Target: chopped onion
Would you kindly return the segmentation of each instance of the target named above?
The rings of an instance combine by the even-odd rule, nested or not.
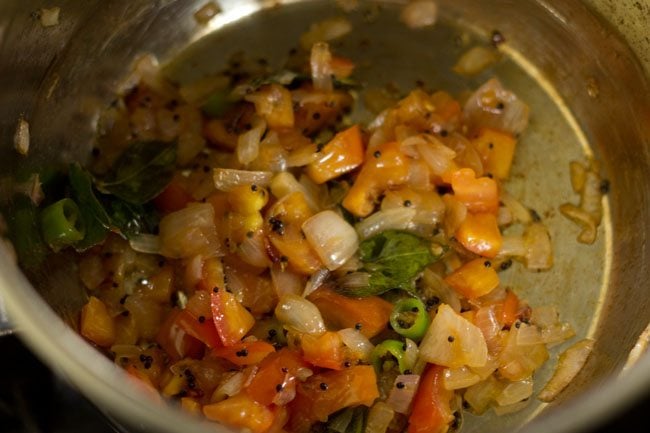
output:
[[[526,227],[524,234],[524,240],[526,248],[525,261],[527,269],[536,270],[546,270],[551,268],[553,264],[553,256],[552,245],[549,232],[543,224],[539,223],[532,223]]]
[[[576,193],[582,193],[585,185],[586,181],[587,170],[585,166],[580,163],[576,161],[570,161],[570,177],[572,188]]]
[[[501,339],[499,337],[499,333],[501,330],[501,325],[496,315],[496,305],[488,305],[478,309],[476,313],[474,322],[483,334],[490,354],[498,354],[502,347]]]
[[[450,286],[446,284],[441,276],[429,269],[425,269],[423,276],[423,281],[425,288],[425,294],[427,298],[437,297],[440,301],[440,302],[449,305],[455,312],[460,312],[461,308],[461,303],[458,294]]]
[[[419,349],[417,344],[412,340],[406,337],[405,342],[404,358],[403,362],[406,369],[411,369],[412,371],[419,357]]]
[[[266,171],[256,171],[240,170],[221,168],[216,168],[214,171],[214,179],[215,187],[219,190],[227,192],[238,186],[245,185],[249,185],[268,186],[273,178],[273,173]]]
[[[327,43],[323,42],[317,42],[312,46],[310,63],[311,67],[311,75],[314,89],[318,91],[331,92],[333,88],[332,74],[333,75],[331,64],[332,57]]]
[[[579,242],[587,244],[591,244],[596,240],[597,232],[597,225],[593,216],[584,210],[570,203],[566,203],[559,207],[560,211],[563,215],[582,227],[582,230],[578,237]]]
[[[302,193],[312,211],[317,211],[318,206],[312,194],[311,195],[304,185],[299,182],[291,172],[281,172],[274,176],[270,184],[270,188],[271,192],[276,198],[280,199],[292,193],[297,192]]]
[[[184,263],[184,270],[185,268],[184,277],[184,284],[188,287],[195,287],[203,277],[203,258],[200,254],[192,257]]]
[[[169,214],[162,218],[160,225],[160,236],[161,246],[160,253],[166,257],[177,258],[186,258],[200,254],[205,257],[223,256],[223,248],[217,234],[214,219],[214,209],[210,203],[197,203],[189,205],[183,209]]]
[[[286,294],[300,295],[303,291],[303,286],[304,282],[303,277],[287,269],[284,269],[280,266],[272,266],[270,272],[273,286],[275,291],[279,298]]]
[[[533,324],[543,328],[552,326],[558,323],[559,314],[555,306],[538,306],[533,309],[531,314],[530,321]]]
[[[400,16],[401,21],[405,23],[411,29],[426,27],[435,24],[438,16],[438,6],[433,0],[415,0],[406,5],[403,9]]]
[[[466,206],[450,194],[445,194],[442,198],[445,205],[444,230],[448,237],[453,236],[466,218],[468,211]]]
[[[549,355],[546,347],[543,343],[524,346],[517,344],[519,330],[516,326],[512,326],[506,335],[504,347],[499,356],[499,371],[502,377],[512,381],[518,381],[530,376],[547,360]]]
[[[410,374],[408,375],[398,375],[395,379],[393,387],[392,387],[386,402],[396,413],[407,414],[410,412],[410,407],[415,396],[420,380],[420,375],[414,374]],[[396,384],[402,384],[399,386]]]
[[[30,145],[30,136],[29,123],[25,119],[21,118],[18,122],[16,130],[14,136],[14,148],[20,155],[25,156],[28,154]]]
[[[455,390],[469,387],[479,382],[481,379],[478,374],[475,373],[466,366],[462,366],[457,368],[447,368],[444,370],[443,383],[444,388],[448,390]]]
[[[370,409],[366,422],[364,433],[385,433],[387,430],[394,416],[394,411],[386,402],[378,401]]]
[[[162,244],[160,236],[149,234],[139,234],[132,237],[129,241],[129,243],[132,249],[138,252],[148,254],[161,254],[162,248]]]
[[[602,218],[602,195],[600,191],[601,185],[601,180],[599,174],[593,169],[586,171],[584,187],[582,191],[580,203],[580,208],[587,212],[593,217],[597,225],[599,224]]]
[[[209,1],[194,13],[194,19],[200,24],[206,24],[215,16],[221,12],[221,7],[213,1]]]
[[[40,175],[38,173],[34,173],[30,175],[29,179],[24,182],[20,182],[13,184],[13,191],[8,194],[10,197],[13,193],[22,194],[30,198],[31,202],[38,207],[44,198],[45,198],[40,179]],[[8,179],[9,185],[12,183],[10,179],[9,181]],[[6,189],[11,189],[10,186]],[[1,190],[5,188],[0,188]]]
[[[245,376],[243,372],[233,372],[231,373],[227,373],[229,376],[224,380],[222,380],[220,385],[216,388],[211,397],[211,402],[214,403],[221,401],[227,398],[238,394],[242,389],[244,384]]]
[[[478,45],[471,48],[463,54],[461,56],[453,67],[453,71],[461,75],[470,76],[478,74],[497,62],[499,57],[497,52],[490,47]]]
[[[374,346],[360,331],[352,328],[344,328],[346,329],[339,330],[338,333],[345,346],[347,346],[354,356],[363,361],[368,361],[373,350]]]
[[[501,188],[499,198],[502,203],[510,210],[515,221],[520,222],[524,224],[528,224],[532,222],[532,218],[530,212],[522,203],[509,193]]]
[[[470,126],[475,128],[484,127],[490,127],[509,132],[515,135],[519,134],[525,130],[528,124],[529,114],[529,110],[528,106],[518,99],[515,94],[503,88],[498,79],[492,78],[471,95],[464,107],[464,114]]]
[[[308,280],[304,290],[302,296],[306,298],[312,293],[323,285],[325,281],[329,278],[330,274],[329,270],[325,268],[321,268],[311,275]]]
[[[369,287],[370,274],[366,272],[352,272],[341,277],[338,281],[338,285],[342,288],[352,291],[356,289]]]
[[[533,380],[531,376],[522,380],[508,383],[497,396],[495,400],[501,406],[505,406],[520,402],[521,401],[530,397],[533,392]]]
[[[594,346],[594,341],[590,339],[583,339],[567,349],[560,355],[557,367],[552,377],[539,394],[538,399],[544,402],[552,402],[557,396],[574,378],[583,367],[592,351]]]
[[[443,144],[440,140],[430,135],[421,135],[409,138],[402,143],[403,147],[414,146],[419,154],[429,167],[434,175],[440,176],[447,171],[456,155],[456,152]]]
[[[402,207],[393,209],[383,210],[374,213],[356,225],[356,230],[361,239],[367,239],[374,235],[390,229],[399,230],[406,230],[411,224],[416,215],[416,210],[411,208]]]
[[[523,236],[511,235],[504,235],[502,238],[502,245],[498,255],[499,258],[516,257],[524,257],[527,251],[525,242]]]
[[[51,8],[42,8],[40,11],[40,22],[43,27],[48,27],[57,26],[59,23],[60,10],[61,11],[60,7],[53,7]]]
[[[480,329],[463,317],[458,314],[449,306],[445,304],[441,304],[419,347],[421,357],[428,362],[448,367],[455,368],[465,365],[479,367],[486,364],[488,352],[485,340]]]
[[[315,334],[321,334],[325,332],[326,328],[320,312],[314,304],[301,296],[292,294],[285,294],[280,299],[275,309],[275,313],[278,320],[286,326],[300,333]]]
[[[541,332],[536,326],[523,323],[519,323],[519,329],[517,333],[517,340],[516,342],[518,346],[527,346],[539,344],[544,342],[542,338]]]
[[[245,262],[251,265],[261,268],[269,267],[271,263],[266,250],[267,246],[265,241],[265,237],[262,231],[256,231],[251,238],[246,236],[239,246],[238,253],[239,257]]]
[[[496,380],[494,376],[490,376],[485,380],[480,382],[468,388],[463,395],[464,400],[468,403],[475,413],[479,415],[483,413],[501,392],[503,384]]]
[[[575,336],[575,331],[569,323],[564,322],[562,323],[557,323],[551,326],[541,329],[541,335],[542,341],[550,347],[567,340]]]
[[[530,403],[531,399],[526,399],[519,402],[509,405],[504,406],[496,405],[493,407],[494,411],[497,416],[501,416],[512,413],[520,411],[527,407]]]
[[[334,18],[326,19],[315,23],[310,26],[309,30],[300,37],[300,43],[303,49],[310,50],[315,43],[320,42],[328,42],[341,37],[352,31],[352,25],[349,20],[343,17],[336,17]]]
[[[339,267],[355,254],[359,245],[359,239],[355,229],[338,214],[330,210],[325,210],[311,217],[302,224],[302,230],[308,242],[329,270],[333,270]]]
[[[261,139],[265,132],[267,126],[265,121],[260,118],[255,118],[253,122],[252,128],[239,136],[236,151],[237,157],[239,162],[244,165],[247,165],[258,157]]]
[[[479,376],[481,381],[485,380],[493,374],[499,366],[497,357],[490,354],[488,354],[488,358],[486,364],[481,367],[469,367],[471,371],[475,373]]]
[[[287,167],[302,167],[311,163],[318,158],[318,152],[316,143],[309,143],[309,144],[299,147],[291,151],[288,155],[286,159]]]

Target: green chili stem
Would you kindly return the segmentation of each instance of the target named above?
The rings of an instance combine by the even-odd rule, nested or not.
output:
[[[429,315],[423,302],[416,298],[405,298],[398,301],[395,305],[390,317],[390,323],[393,329],[399,334],[407,338],[417,341],[421,340],[429,327],[430,321]]]
[[[377,372],[382,372],[383,360],[387,355],[390,355],[397,360],[398,366],[400,373],[404,373],[405,370],[409,369],[406,358],[404,349],[405,343],[395,340],[385,340],[374,348],[371,354],[371,361]]]
[[[83,239],[85,235],[85,231],[78,206],[72,199],[65,198],[54,203],[43,210],[41,214],[41,228],[44,240],[49,245],[55,250],[74,243]]]

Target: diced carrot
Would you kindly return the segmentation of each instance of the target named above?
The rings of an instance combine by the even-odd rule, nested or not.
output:
[[[307,166],[306,172],[316,183],[321,184],[353,170],[363,163],[364,157],[364,148],[360,130],[358,125],[355,125],[337,134],[330,142],[326,144],[318,154],[318,158]]]
[[[463,168],[451,174],[451,185],[456,198],[466,206],[470,212],[479,213],[497,213],[499,204],[498,188],[496,182],[492,179],[488,177],[481,177],[477,179],[473,170],[468,168]]]
[[[489,261],[479,258],[468,262],[444,278],[444,281],[461,295],[469,299],[474,299],[480,297],[489,293],[499,285],[499,277]]]
[[[340,336],[337,332],[328,331],[318,336],[307,334],[303,335],[301,339],[301,347],[303,351],[303,357],[306,361],[315,366],[337,370],[342,369],[344,361],[343,344]]]
[[[496,256],[500,250],[503,242],[501,233],[498,226],[496,216],[490,213],[480,213],[476,214],[468,213],[456,231],[455,236],[460,243],[468,250],[484,257],[492,258]]]
[[[342,202],[343,207],[356,216],[364,217],[369,215],[375,207],[375,202],[386,189],[403,184],[408,180],[409,172],[409,162],[407,157],[402,153],[398,142],[390,142],[378,146],[372,150],[355,181]]]
[[[340,79],[349,77],[353,73],[355,66],[354,62],[347,58],[339,56],[332,56],[330,61],[330,65],[332,72],[335,76],[335,77]]]
[[[351,328],[360,325],[360,332],[368,338],[372,338],[386,328],[393,308],[392,304],[377,296],[373,296],[362,298],[352,298],[337,293],[331,289],[323,287],[313,292],[308,298],[312,302],[318,307],[323,317],[330,325],[341,329],[346,328]]]
[[[257,340],[258,341],[245,342],[237,343],[231,346],[215,348],[212,352],[212,354],[218,357],[226,359],[234,364],[243,366],[257,364],[263,360],[266,356],[275,351],[274,346],[266,342]]]
[[[478,136],[472,140],[472,143],[481,155],[483,162],[485,171],[500,179],[504,179],[508,178],[514,156],[516,144],[516,140],[510,133],[489,128],[483,128],[478,132]]]
[[[80,332],[84,337],[101,347],[109,347],[114,343],[116,335],[115,325],[113,319],[109,314],[106,306],[102,301],[92,295],[82,309],[81,313]]]

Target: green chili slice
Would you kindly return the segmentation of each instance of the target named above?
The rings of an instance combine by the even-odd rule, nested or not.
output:
[[[377,372],[381,372],[384,368],[385,361],[387,356],[392,356],[397,362],[400,373],[402,373],[409,368],[405,354],[405,343],[395,340],[385,340],[374,348],[371,354],[371,361]]]
[[[55,250],[82,240],[85,235],[85,230],[78,206],[72,199],[64,198],[54,203],[43,210],[41,214],[41,228],[44,240],[49,245]]]
[[[396,303],[390,316],[390,323],[392,327],[398,334],[416,341],[422,339],[428,328],[430,323],[430,317],[423,302],[416,298],[405,298],[400,300]]]

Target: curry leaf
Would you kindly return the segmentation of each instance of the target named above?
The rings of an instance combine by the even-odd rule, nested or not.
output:
[[[129,203],[138,205],[143,204],[157,196],[170,182],[174,173],[176,157],[176,144],[157,141],[141,142],[131,145],[118,159],[109,174],[102,179],[97,181],[97,186],[101,191],[112,194]]]
[[[84,250],[100,243],[105,239],[109,231],[112,227],[111,219],[95,194],[93,187],[93,180],[91,175],[77,163],[70,165],[68,176],[73,198],[79,208],[82,220],[86,229],[85,238],[75,244],[75,248],[80,251]]]
[[[123,236],[129,239],[136,235],[143,233],[153,233],[159,222],[159,216],[152,204],[148,203],[143,205],[135,205],[112,196],[106,196],[104,200],[106,209],[110,216],[113,224]]]
[[[416,277],[430,264],[436,261],[439,257],[433,254],[431,248],[431,243],[411,233],[393,230],[387,230],[360,243],[359,251],[364,270],[370,273],[368,288],[359,291],[358,296],[364,296],[380,294],[393,289],[402,289],[410,292],[414,291]]]

